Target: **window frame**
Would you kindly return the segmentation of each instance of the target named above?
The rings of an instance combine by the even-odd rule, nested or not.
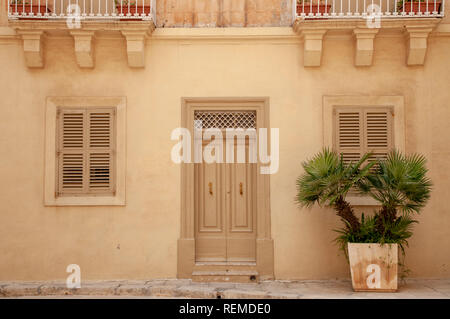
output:
[[[404,96],[368,96],[334,95],[332,96],[323,96],[323,146],[334,150],[335,133],[334,114],[335,108],[346,107],[357,107],[362,108],[366,107],[371,109],[382,108],[391,108],[393,112],[392,116],[393,122],[392,121],[393,143],[394,147],[401,152],[405,151],[405,128]],[[347,201],[354,206],[379,206],[378,202],[369,196],[363,196],[351,195],[347,197]]]
[[[56,178],[58,197],[75,196],[112,196],[115,192],[115,164],[116,120],[116,107],[80,107],[58,107],[57,112],[57,131],[56,135],[57,141],[57,178]],[[62,186],[62,171],[63,167],[62,162],[62,157],[65,154],[75,154],[82,153],[83,159],[83,166],[85,173],[83,176],[83,188],[81,191],[73,190],[64,190]],[[90,189],[89,181],[90,177],[89,161],[91,153],[109,153],[110,159],[110,170],[109,174],[110,180],[110,189],[106,190],[100,190]],[[111,114],[109,145],[107,149],[90,146],[90,121],[89,114],[92,112],[101,112],[105,111]],[[63,116],[66,114],[79,114],[80,110],[83,115],[83,148],[69,148],[65,149],[63,145]]]
[[[46,101],[45,133],[45,170],[44,193],[44,206],[125,206],[126,159],[126,97],[48,97]],[[112,181],[114,183],[113,188],[115,191],[111,194],[65,194],[59,197],[58,188],[58,152],[58,110],[63,108],[74,109],[79,108],[88,109],[111,108],[115,109],[115,117],[114,121],[115,129],[115,136],[113,137],[115,142],[115,151],[113,170],[112,174],[114,177]]]

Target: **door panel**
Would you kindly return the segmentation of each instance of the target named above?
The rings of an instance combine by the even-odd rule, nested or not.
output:
[[[226,241],[224,225],[223,192],[221,185],[221,177],[224,164],[209,164],[203,163],[194,165],[196,190],[195,194],[196,224],[196,256],[198,261],[226,261]]]
[[[256,261],[256,233],[255,229],[256,209],[255,205],[256,195],[255,181],[256,175],[256,164],[245,164],[238,163],[227,165],[230,178],[230,197],[229,202],[230,208],[227,215],[227,261]]]
[[[194,169],[195,177],[195,199],[196,251],[196,261],[241,261],[256,262],[256,163],[236,163],[236,158],[234,163],[209,164],[205,163],[196,164]],[[245,147],[248,159],[248,140]],[[235,147],[235,156],[237,151]]]
[[[227,248],[227,261],[232,262],[256,262],[256,245],[255,238],[245,238],[248,236],[240,236],[235,234],[235,236],[228,238],[226,242]]]
[[[252,174],[251,170],[252,170],[251,164],[231,164],[229,167],[231,178],[231,188],[230,231],[233,232],[253,232],[253,205],[252,182],[251,178]]]
[[[200,192],[200,201],[202,209],[199,210],[200,215],[199,222],[199,230],[209,232],[222,232],[222,220],[221,215],[222,211],[220,207],[221,202],[219,197],[220,193],[219,191],[220,175],[220,164],[206,164],[200,166],[200,178],[202,189]]]

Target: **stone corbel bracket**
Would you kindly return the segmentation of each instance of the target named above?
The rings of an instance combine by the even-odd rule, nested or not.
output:
[[[72,30],[74,31],[69,31],[74,40],[74,46],[76,61],[80,68],[94,68],[95,63],[94,54],[94,31],[76,30]]]
[[[374,45],[374,39],[379,30],[375,28],[365,29],[358,28],[353,30],[353,35],[354,33],[356,43],[355,44],[355,66],[371,66],[373,61]]]
[[[432,28],[428,27],[412,26],[410,27],[406,26],[407,50],[407,56],[406,61],[407,65],[411,66],[424,65],[426,56],[427,48],[428,37],[432,30]]]
[[[17,33],[23,41],[23,47],[26,65],[30,68],[44,68],[44,57],[43,40],[44,32],[41,30],[19,30]]]
[[[305,67],[320,67],[322,58],[323,39],[325,34],[328,31],[324,29],[316,29],[314,30],[302,30],[300,34],[303,39],[304,46],[303,63]]]
[[[322,53],[322,44],[325,33],[330,36],[352,34],[355,38],[356,43],[355,58],[354,66],[368,66],[372,65],[374,50],[374,38],[380,34],[405,34],[407,41],[407,55],[406,62],[408,66],[424,65],[427,48],[428,35],[432,34],[441,36],[445,35],[450,31],[443,27],[438,28],[437,33],[434,31],[443,19],[433,17],[411,18],[400,18],[384,19],[381,23],[379,28],[368,28],[366,19],[317,19],[311,20],[303,19],[299,17],[293,22],[293,31],[304,38],[304,66],[320,66]]]
[[[148,31],[144,30],[122,30],[121,33],[125,37],[126,41],[127,53],[128,63],[129,67],[136,68],[145,68],[145,44],[146,40],[149,36]]]
[[[108,37],[112,34],[119,34],[125,37],[126,41],[128,57],[128,63],[130,67],[140,68],[144,67],[145,63],[144,57],[146,40],[150,38],[155,28],[154,20],[130,21],[82,21],[80,28],[76,29],[70,28],[65,21],[57,20],[38,20],[34,21],[24,20],[9,20],[9,27],[15,30],[18,39],[23,40],[26,65],[31,68],[40,68],[44,67],[44,58],[43,37],[50,38],[54,36],[61,37],[61,35],[73,37],[74,43],[74,48],[77,65],[82,68],[91,68],[95,67],[94,43],[96,38],[100,38],[106,34]]]

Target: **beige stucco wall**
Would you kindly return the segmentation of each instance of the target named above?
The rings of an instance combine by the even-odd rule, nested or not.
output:
[[[96,38],[96,67],[92,70],[82,70],[76,65],[72,39],[67,36],[49,36],[45,41],[46,65],[44,69],[32,70],[25,66],[22,45],[18,40],[2,38],[0,42],[0,151],[0,280],[46,280],[67,278],[66,265],[73,263],[81,265],[82,279],[142,279],[176,277],[177,240],[180,227],[180,167],[169,160],[173,143],[170,139],[171,130],[180,125],[181,97],[270,97],[270,126],[280,128],[280,170],[271,177],[272,235],[275,247],[275,275],[277,279],[320,279],[349,277],[349,271],[344,258],[332,241],[335,235],[332,230],[341,224],[332,211],[316,207],[310,210],[298,208],[294,202],[296,177],[301,173],[301,162],[320,150],[323,144],[322,95],[403,95],[405,100],[407,152],[422,152],[429,160],[430,175],[435,185],[430,203],[423,212],[407,253],[407,264],[414,277],[450,277],[450,217],[446,202],[450,195],[450,147],[448,93],[450,82],[450,37],[431,37],[425,66],[409,67],[405,65],[405,40],[401,33],[380,34],[375,41],[374,66],[356,69],[353,64],[354,44],[350,32],[326,37],[321,68],[304,68],[302,62],[303,46],[290,27],[247,29],[252,35],[242,36],[242,29],[157,29],[146,45],[146,69],[132,69],[127,66],[125,42],[121,36],[102,35]],[[127,171],[125,207],[43,207],[44,163],[45,101],[47,96],[125,96],[127,100]],[[213,32],[222,34],[219,38],[201,36]]]

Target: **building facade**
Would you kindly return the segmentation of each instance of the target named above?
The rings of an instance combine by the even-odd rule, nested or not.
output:
[[[450,197],[450,109],[448,105],[450,82],[450,14],[443,2],[429,1],[431,7],[414,11],[412,2],[382,1],[382,7],[368,9],[371,1],[323,1],[321,7],[306,2],[296,7],[294,0],[164,0],[127,3],[102,0],[78,2],[67,10],[70,1],[34,0],[35,4],[2,0],[0,19],[0,62],[1,70],[0,145],[2,152],[0,199],[0,280],[65,280],[68,264],[79,264],[83,280],[170,278],[196,278],[200,280],[230,276],[269,279],[324,279],[349,277],[348,264],[333,242],[340,221],[329,207],[299,208],[295,201],[296,179],[302,172],[301,163],[326,146],[335,148],[352,160],[368,149],[382,156],[392,148],[425,154],[434,186],[430,202],[420,216],[405,259],[412,277],[450,277],[450,218],[445,200]],[[191,142],[195,142],[194,120],[202,120],[203,128],[269,128],[271,162],[247,164],[176,163],[172,155],[178,142],[175,128],[188,128]],[[368,198],[356,197],[350,199],[359,212],[371,212],[377,208]],[[254,140],[250,137],[244,143],[247,155]],[[274,167],[270,174],[262,174],[262,167]],[[223,152],[229,157],[235,146]]]

